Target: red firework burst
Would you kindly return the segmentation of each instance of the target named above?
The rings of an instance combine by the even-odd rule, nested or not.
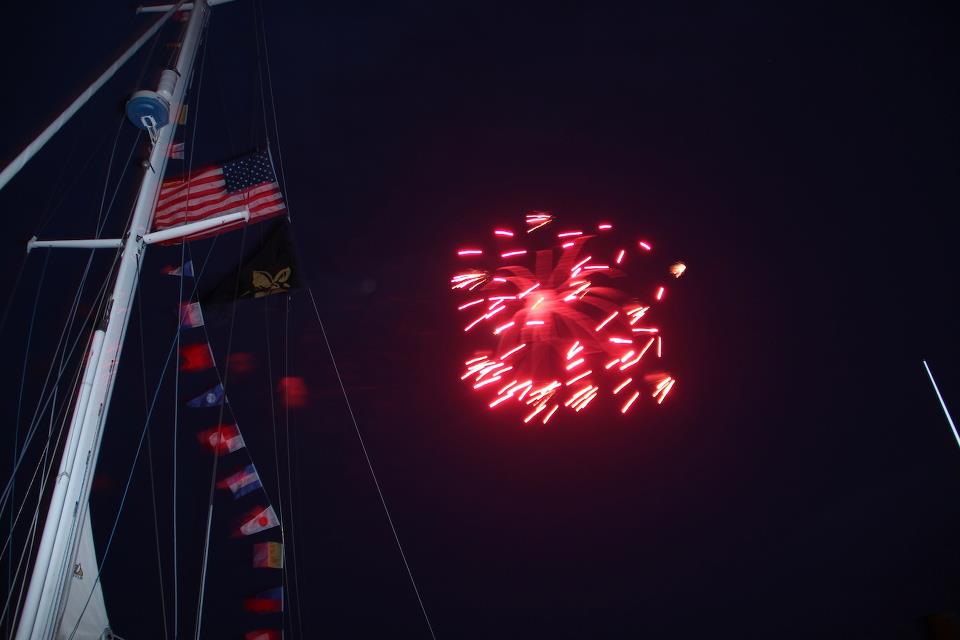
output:
[[[457,250],[458,260],[473,265],[492,264],[486,268],[469,267],[453,275],[450,287],[467,297],[457,309],[470,317],[463,331],[483,336],[488,345],[466,361],[461,380],[468,381],[476,392],[491,394],[490,409],[515,401],[529,408],[523,419],[524,424],[539,418],[545,425],[560,408],[579,413],[599,397],[614,398],[622,414],[628,413],[645,391],[660,405],[676,384],[675,378],[662,370],[663,340],[661,329],[652,320],[657,305],[664,303],[667,288],[658,282],[642,297],[624,291],[613,284],[630,282],[627,269],[649,260],[654,248],[645,238],[618,245],[611,224],[603,221],[590,229],[557,229],[553,215],[540,211],[527,214],[525,233],[506,228],[493,229],[496,249],[477,244]],[[677,261],[662,276],[681,277],[687,266]]]

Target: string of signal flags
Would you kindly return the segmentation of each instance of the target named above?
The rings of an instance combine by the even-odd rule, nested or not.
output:
[[[205,390],[186,401],[186,407],[198,413],[211,409],[220,409],[230,404],[227,391],[220,379],[213,352],[206,338],[193,339],[199,332],[194,331],[210,323],[205,310],[211,310],[214,318],[222,317],[224,303],[291,292],[303,287],[299,271],[288,237],[288,222],[281,221],[268,233],[253,254],[198,301],[182,301],[179,308],[179,326],[181,337],[179,368],[190,382]],[[250,542],[249,556],[253,570],[282,570],[284,566],[284,550],[280,517],[270,500],[234,415],[233,420],[201,430],[196,435],[197,442],[212,454],[223,459],[225,471],[217,480],[216,487],[232,496],[237,509],[231,537]],[[265,618],[284,611],[284,595],[282,585],[251,593],[242,603],[246,611]],[[245,633],[245,640],[281,640],[282,631],[269,625]],[[171,276],[196,277],[192,262],[162,268],[162,272]],[[279,390],[286,395],[290,380],[283,377],[280,381]],[[278,572],[276,582],[282,582]]]

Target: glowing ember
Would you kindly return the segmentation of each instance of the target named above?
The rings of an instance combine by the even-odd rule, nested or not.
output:
[[[530,233],[550,223],[554,220],[553,216],[547,212],[539,211],[535,211],[527,214],[526,217],[526,223],[528,226],[527,233]]]
[[[492,230],[496,246],[471,245],[457,251],[459,258],[476,256],[470,263],[482,265],[489,255],[499,259],[487,271],[477,267],[454,274],[450,282],[452,290],[464,292],[457,309],[464,312],[465,332],[483,342],[484,350],[465,360],[461,378],[478,393],[485,394],[491,410],[511,402],[525,405],[520,417],[524,424],[546,424],[561,407],[579,414],[601,397],[601,404],[617,396],[614,405],[623,415],[645,405],[662,404],[677,382],[668,372],[644,373],[653,366],[662,367],[662,327],[637,326],[639,321],[654,312],[666,297],[665,288],[654,280],[638,287],[635,276],[625,272],[625,264],[641,270],[653,260],[653,245],[646,240],[614,244],[613,224],[605,221],[592,226],[548,232],[545,228],[556,221],[552,214],[536,210],[525,217],[528,249],[517,249],[512,231],[502,228]],[[678,261],[669,267],[669,273],[678,279],[687,266]],[[647,292],[641,299],[626,290]]]

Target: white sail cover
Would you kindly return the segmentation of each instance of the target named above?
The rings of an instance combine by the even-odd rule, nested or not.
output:
[[[90,517],[88,509],[80,536],[79,548],[67,585],[66,602],[57,632],[54,636],[56,640],[98,640],[112,637],[109,631],[109,624],[100,583],[97,579],[99,571],[92,534]]]

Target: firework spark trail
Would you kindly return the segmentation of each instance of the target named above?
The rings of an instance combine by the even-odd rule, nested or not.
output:
[[[664,371],[644,375],[642,371],[663,362],[661,326],[651,326],[646,317],[667,300],[667,287],[659,282],[641,298],[614,287],[614,279],[629,283],[627,267],[642,269],[655,251],[651,242],[643,238],[612,245],[614,225],[605,221],[585,228],[555,228],[555,216],[538,210],[526,215],[526,233],[517,233],[503,226],[492,230],[493,247],[474,243],[455,251],[465,268],[450,279],[451,288],[467,297],[458,303],[458,312],[465,312],[464,332],[487,342],[487,350],[466,360],[461,378],[479,393],[492,395],[487,407],[494,409],[511,401],[528,407],[521,418],[525,425],[537,420],[545,425],[561,407],[579,414],[598,398],[619,397],[615,406],[625,415],[644,397],[661,405],[677,381]],[[687,267],[683,262],[674,262],[664,276],[682,277]],[[637,326],[642,318],[647,326]]]

